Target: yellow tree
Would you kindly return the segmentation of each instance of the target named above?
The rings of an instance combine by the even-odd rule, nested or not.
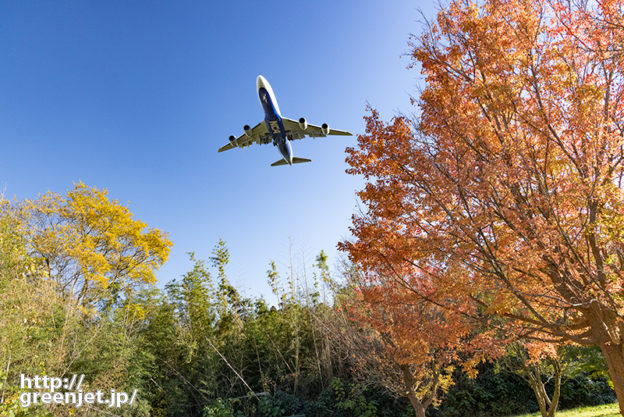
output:
[[[131,292],[134,287],[154,280],[154,269],[164,262],[171,244],[162,233],[147,229],[143,223],[133,220],[132,215],[115,201],[108,201],[105,193],[80,184],[64,197],[50,193],[38,200],[12,204],[0,198],[0,364],[0,415],[20,413],[19,373],[65,376],[72,372],[86,373],[87,377],[83,387],[96,387],[103,390],[127,386],[137,364],[132,362],[142,357],[137,351],[138,329],[144,317],[144,310]],[[36,414],[73,415],[93,414],[89,408],[72,409],[54,406],[31,410]],[[109,306],[117,300],[121,301],[97,317],[84,316],[97,308]],[[96,271],[100,276],[94,279]]]
[[[386,125],[374,112],[367,120],[367,133],[359,137],[359,148],[349,150],[350,173],[364,175],[369,182],[359,194],[367,210],[354,218],[354,241],[342,245],[363,269],[385,268],[390,275],[398,266],[419,272],[396,277],[416,293],[418,278],[425,275],[437,289],[435,302],[468,315],[498,316],[497,324],[519,337],[553,343],[570,342],[599,346],[605,356],[622,412],[624,408],[624,194],[621,186],[624,175],[624,100],[623,5],[621,1],[511,0],[487,0],[477,3],[459,0],[450,3],[420,37],[413,38],[413,55],[427,82],[418,101],[421,116],[414,124],[401,117]]]
[[[117,201],[108,199],[107,190],[98,190],[79,183],[64,196],[49,192],[36,200],[23,202],[11,208],[17,212],[26,226],[24,231],[31,256],[39,259],[46,274],[56,285],[60,293],[73,297],[78,304],[92,308],[98,303],[102,306],[115,301],[121,295],[127,295],[138,285],[155,282],[155,271],[166,261],[172,244],[165,233],[153,228],[149,228],[142,221],[134,219],[131,212]]]

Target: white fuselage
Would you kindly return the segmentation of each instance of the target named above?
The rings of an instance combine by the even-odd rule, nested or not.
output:
[[[285,161],[292,166],[293,155],[290,141],[286,134],[278,104],[273,91],[267,80],[261,74],[257,78],[257,90],[260,102],[263,108],[265,115],[265,124],[273,139],[273,142],[278,148]]]

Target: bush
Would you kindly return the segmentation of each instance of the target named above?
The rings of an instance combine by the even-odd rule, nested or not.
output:
[[[614,390],[610,386],[607,380],[603,377],[593,377],[588,373],[581,373],[575,377],[564,381],[561,388],[560,409],[574,408],[581,406],[591,406],[612,403],[617,401]]]
[[[478,417],[489,417],[534,412],[539,409],[533,393],[527,383],[515,374],[496,370],[495,364],[487,362],[478,366],[479,374],[473,381],[460,371],[454,373],[455,384],[449,391],[438,408],[428,410],[427,415],[433,417],[460,417],[468,415]]]

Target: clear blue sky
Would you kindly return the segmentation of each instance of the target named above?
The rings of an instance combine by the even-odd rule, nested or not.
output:
[[[306,117],[309,122],[361,133],[367,101],[388,118],[398,111],[410,112],[409,96],[416,93],[417,71],[407,69],[408,35],[419,30],[420,9],[433,18],[433,7],[413,1],[348,1],[275,1],[219,2],[197,1],[65,1],[1,2],[0,7],[0,140],[2,144],[0,183],[7,197],[32,198],[49,190],[64,193],[77,181],[109,190],[111,196],[128,205],[136,217],[169,233],[174,246],[168,262],[157,274],[162,284],[191,268],[186,252],[195,251],[198,257],[207,259],[219,236],[227,241],[231,254],[229,278],[249,295],[269,293],[265,275],[269,260],[275,260],[283,274],[287,272],[290,240],[296,263],[311,262],[322,248],[330,255],[330,265],[337,262],[336,242],[349,236],[350,215],[357,209],[355,191],[363,185],[360,179],[347,175],[344,148],[355,144],[355,137],[296,141],[293,145],[295,156],[311,158],[312,163],[290,167],[269,167],[280,156],[273,146],[257,146],[217,153],[230,134],[240,135],[244,124],[254,125],[264,117],[255,90],[256,75],[262,74],[271,82],[284,117]]]

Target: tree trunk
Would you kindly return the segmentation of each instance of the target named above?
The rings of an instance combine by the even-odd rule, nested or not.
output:
[[[616,394],[620,409],[620,413],[624,416],[624,344],[620,344],[616,345],[611,343],[609,344],[601,344],[600,346],[608,366],[609,372]]]
[[[543,384],[540,379],[540,381],[536,381],[531,369],[531,374],[528,380],[529,384],[534,392],[539,408],[542,417],[548,417],[548,413],[547,406],[546,402],[547,396],[543,388]],[[539,372],[538,374],[537,378],[540,378]]]
[[[407,396],[415,412],[415,417],[425,417],[425,412],[426,408],[430,404],[429,400],[424,403],[419,400],[414,389],[415,382],[409,366],[405,364],[399,366],[403,374],[404,384],[407,389]],[[433,399],[435,394],[435,388],[431,395],[431,399]]]
[[[557,410],[561,392],[561,386],[562,372],[561,368],[557,362],[554,366],[555,366],[555,377],[554,375],[555,380],[554,391],[553,396],[551,401],[550,412],[549,416],[554,417]]]
[[[418,417],[425,417],[425,410],[424,406],[420,403],[416,396],[413,392],[408,393],[408,397],[413,408],[415,412],[415,416]]]
[[[554,373],[553,377],[554,381],[554,389],[552,399],[548,395],[545,384],[542,380],[541,370],[540,366],[532,364],[526,365],[526,379],[534,392],[537,400],[542,417],[554,417],[556,413],[560,396],[560,390],[562,375],[561,367],[558,359],[553,359],[552,362]]]

